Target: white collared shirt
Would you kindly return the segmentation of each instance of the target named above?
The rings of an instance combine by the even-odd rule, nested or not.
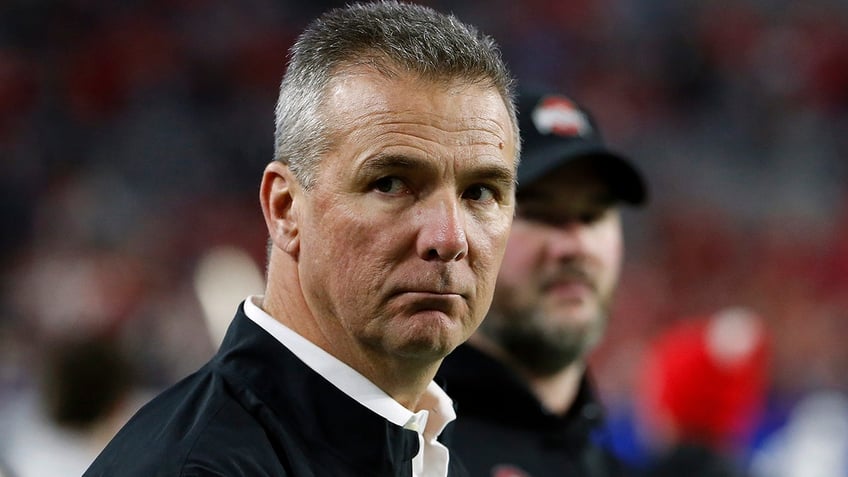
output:
[[[261,296],[250,296],[244,302],[245,315],[273,336],[308,366],[326,379],[340,390],[367,408],[394,424],[418,432],[419,451],[412,461],[414,477],[446,477],[448,472],[449,450],[436,439],[448,424],[456,418],[451,399],[435,382],[430,382],[421,401],[422,410],[414,413],[402,405],[358,372],[272,317],[259,307]]]

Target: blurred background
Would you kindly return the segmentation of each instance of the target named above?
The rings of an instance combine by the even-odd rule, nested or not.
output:
[[[658,444],[690,432],[704,436],[748,473],[761,477],[848,476],[848,190],[848,3],[843,0],[613,0],[433,1],[420,2],[454,14],[496,38],[520,83],[545,85],[572,95],[595,113],[609,143],[638,162],[652,187],[649,207],[625,214],[628,258],[607,338],[593,357],[593,372],[610,412],[609,445],[636,467],[644,464]],[[309,20],[340,1],[226,0],[3,0],[0,9],[0,329],[0,475],[70,475],[84,468],[124,419],[145,399],[198,367],[211,356],[238,301],[261,290],[266,234],[258,202],[259,174],[272,155],[273,108],[289,45]]]

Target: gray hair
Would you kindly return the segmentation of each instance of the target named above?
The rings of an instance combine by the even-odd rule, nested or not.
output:
[[[287,71],[282,80],[275,112],[275,144],[274,159],[288,165],[299,182],[308,189],[314,184],[319,159],[331,149],[331,123],[321,112],[328,84],[346,68],[364,64],[389,77],[399,73],[414,73],[427,80],[445,82],[456,79],[495,88],[503,99],[511,118],[516,147],[516,159],[521,148],[515,105],[514,81],[493,39],[480,33],[472,26],[461,22],[454,16],[439,13],[428,7],[391,1],[381,1],[373,3],[359,3],[328,11],[311,23],[292,46]]]

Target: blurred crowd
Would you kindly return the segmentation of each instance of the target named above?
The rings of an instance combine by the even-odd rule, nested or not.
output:
[[[700,419],[716,425],[710,440],[756,477],[848,476],[848,469],[848,206],[848,4],[840,0],[718,0],[434,1],[420,2],[453,13],[495,37],[519,82],[545,85],[569,93],[594,111],[610,143],[639,163],[652,187],[649,208],[624,217],[628,247],[623,279],[607,337],[593,358],[593,372],[609,408],[611,443],[624,458],[640,466],[658,427],[682,433]],[[89,0],[4,0],[0,10],[0,344],[0,452],[0,470],[50,454],[57,463],[62,449],[79,448],[93,457],[103,439],[144,397],[194,370],[213,353],[234,300],[259,292],[267,238],[258,204],[259,175],[272,153],[273,107],[289,44],[306,23],[326,8],[347,2],[272,0],[136,0],[117,2]],[[748,317],[742,326],[720,329],[733,349],[709,347],[710,323],[729,313]],[[792,460],[816,452],[819,472]],[[721,409],[722,416],[692,416],[691,407]],[[669,363],[691,363],[692,368],[669,370]],[[675,388],[658,390],[657,380]]]

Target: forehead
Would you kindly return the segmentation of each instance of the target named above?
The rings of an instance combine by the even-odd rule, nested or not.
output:
[[[582,210],[615,205],[615,199],[608,182],[600,172],[592,165],[591,160],[572,161],[547,174],[543,177],[521,187],[517,194],[517,201],[522,208],[560,208],[566,210]]]
[[[418,136],[425,141],[435,141],[441,144],[461,146],[495,144],[502,150],[515,154],[517,143],[514,137],[512,121],[503,99],[495,88],[479,83],[471,83],[457,79],[435,81],[409,74],[394,74],[389,77],[364,66],[349,69],[332,80],[329,86],[326,105],[331,127],[341,136],[363,137],[396,133]]]

